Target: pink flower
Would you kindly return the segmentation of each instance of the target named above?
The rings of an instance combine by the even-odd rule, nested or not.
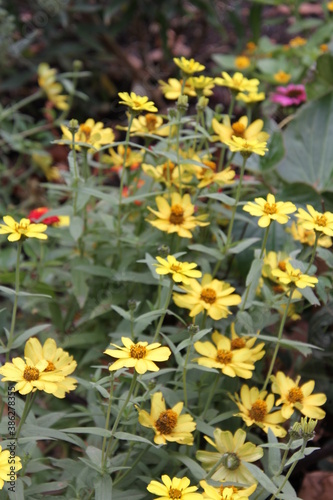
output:
[[[276,92],[270,96],[270,100],[279,104],[284,107],[295,105],[300,105],[301,103],[306,101],[306,94],[304,85],[300,84],[298,85],[292,84],[287,85],[289,86],[283,87],[281,86],[277,87]]]

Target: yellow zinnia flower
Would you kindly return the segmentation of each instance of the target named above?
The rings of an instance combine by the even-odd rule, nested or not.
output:
[[[125,147],[123,144],[117,145],[117,150],[111,148],[108,150],[109,154],[102,155],[101,161],[104,163],[111,164],[113,171],[118,171],[122,169],[124,165]],[[134,150],[128,146],[127,151],[125,164],[125,168],[137,169],[141,165],[143,158],[143,150]]]
[[[157,112],[158,110],[155,105],[153,101],[149,101],[149,98],[146,96],[140,96],[132,92],[130,94],[126,92],[119,92],[118,95],[121,100],[119,103],[129,107],[132,111],[137,112],[147,111],[151,113],[153,112]]]
[[[151,414],[144,410],[139,410],[139,422],[142,426],[154,429],[155,434],[154,439],[154,443],[164,445],[168,442],[176,442],[180,444],[191,445],[193,444],[193,437],[192,432],[196,429],[196,424],[191,416],[187,414],[180,415],[183,408],[183,403],[179,402],[170,409],[166,409],[165,401],[162,392],[157,392],[153,394],[151,402]]]
[[[319,420],[324,418],[327,413],[318,406],[322,406],[326,401],[328,397],[323,393],[312,394],[315,384],[313,380],[308,381],[301,386],[299,384],[301,377],[297,375],[296,382],[282,372],[280,371],[275,376],[271,375],[272,387],[272,392],[273,392],[281,396],[276,402],[277,407],[282,404],[281,412],[284,419],[289,419],[293,413],[295,408],[307,417]]]
[[[307,275],[302,273],[300,269],[296,269],[287,261],[285,271],[278,269],[272,270],[272,275],[278,278],[279,282],[285,285],[293,285],[298,288],[302,289],[306,287],[314,287],[317,282],[318,284],[318,279],[315,277]]]
[[[164,259],[157,255],[156,259],[160,264],[153,264],[156,268],[156,273],[160,275],[164,275],[171,274],[172,279],[177,283],[181,283],[186,284],[190,283],[190,278],[200,278],[202,275],[201,271],[195,269],[198,265],[195,263],[181,262],[176,260],[175,256],[169,255]]]
[[[236,100],[242,101],[248,104],[250,104],[261,101],[265,99],[265,94],[264,92],[260,92],[254,91],[255,92],[250,92],[246,94],[243,92],[239,92],[236,97]]]
[[[322,233],[328,236],[333,236],[333,213],[326,211],[325,213],[321,213],[315,210],[311,205],[307,205],[308,213],[302,208],[298,208],[298,213],[294,215],[298,218],[298,223],[303,227],[308,230],[314,230]]]
[[[289,46],[293,48],[296,48],[305,45],[307,42],[308,41],[304,38],[299,36],[297,36],[295,37],[289,41]]]
[[[47,372],[51,372],[62,375],[65,378],[57,383],[57,388],[53,394],[55,397],[64,398],[67,392],[75,389],[77,383],[76,379],[72,377],[68,377],[75,369],[77,365],[76,361],[65,351],[61,348],[57,347],[56,342],[50,338],[46,340],[43,347],[37,338],[30,338],[26,343],[24,351],[25,358],[29,359],[36,365],[41,360],[46,360],[48,364],[45,370]]]
[[[224,143],[232,139],[233,136],[240,137],[246,140],[251,140],[255,139],[261,142],[267,141],[269,137],[268,133],[262,131],[263,126],[264,124],[263,120],[259,119],[256,120],[249,125],[247,116],[243,116],[236,122],[231,125],[229,116],[224,116],[223,123],[219,123],[215,118],[212,121],[212,127],[214,131],[218,135],[217,139]]]
[[[333,1],[328,1],[326,5],[328,10],[331,12],[333,12]]]
[[[75,142],[85,143],[89,149],[88,148],[88,152],[92,153],[99,149],[104,145],[113,143],[115,139],[114,133],[111,128],[103,128],[104,126],[102,122],[95,122],[95,119],[89,118],[84,123],[79,125],[79,130],[75,133],[74,138]],[[72,141],[72,134],[67,126],[61,125],[61,129],[63,133],[63,139],[68,141]],[[76,143],[75,148],[76,150],[80,151],[83,146],[77,145]]]
[[[144,163],[142,165],[142,169],[148,176],[153,178],[157,182],[163,183],[168,187],[173,185],[179,188],[180,178],[183,187],[187,185],[192,180],[193,176],[189,169],[188,165],[180,165],[178,168],[171,160],[166,162],[155,167],[152,165]]]
[[[235,63],[234,63],[236,68],[239,69],[239,70],[248,68],[251,64],[251,61],[249,57],[242,55],[235,57]]]
[[[16,481],[17,477],[16,472],[22,469],[21,458],[15,455],[13,457],[8,449],[2,451],[2,447],[0,445],[0,490],[3,488],[5,480],[7,482]]]
[[[254,365],[252,360],[251,362],[251,351],[246,346],[236,349],[232,349],[232,342],[229,338],[222,335],[215,330],[213,333],[212,338],[213,343],[206,341],[204,342],[198,341],[194,343],[194,347],[197,352],[203,356],[203,357],[192,359],[200,365],[210,368],[220,369],[223,374],[233,378],[237,376],[245,379],[249,379],[253,376]]]
[[[63,88],[61,84],[56,82],[56,78],[57,69],[51,69],[47,63],[41,63],[38,67],[38,82],[39,86],[43,89],[46,94],[49,101],[53,103],[56,108],[62,110],[67,110],[69,107],[68,101],[69,97],[65,95],[61,95]]]
[[[257,486],[258,485],[254,484],[247,488],[238,487],[234,486],[226,486],[222,485],[216,488],[210,485],[204,480],[200,481],[200,486],[204,489],[203,498],[206,500],[248,500],[250,495],[256,490]]]
[[[197,72],[202,72],[205,68],[205,66],[196,61],[192,58],[187,60],[184,56],[180,58],[173,58],[174,63],[178,66],[185,75],[191,75]]]
[[[231,152],[240,152],[241,156],[248,157],[254,153],[263,157],[268,150],[267,146],[267,142],[261,141],[257,139],[244,139],[240,137],[234,135],[228,140],[224,142],[229,148]]]
[[[171,354],[169,347],[160,347],[161,343],[153,343],[148,346],[148,342],[142,342],[134,343],[129,337],[123,337],[121,338],[124,348],[115,344],[110,344],[117,349],[107,349],[104,353],[110,356],[118,359],[110,365],[109,370],[114,371],[124,367],[129,368],[134,368],[138,374],[143,374],[149,371],[158,371],[159,369],[155,362],[162,362],[168,360]]]
[[[131,136],[139,136],[143,135],[152,134],[160,136],[168,136],[170,127],[168,125],[164,125],[162,116],[157,115],[150,113],[145,114],[147,115],[141,115],[136,118],[134,118],[131,126],[130,133]],[[123,129],[127,131],[128,127],[121,127]]]
[[[196,77],[192,77],[188,79],[189,84],[193,86],[197,94],[202,95],[207,97],[212,95],[213,93],[212,89],[215,87],[214,78],[201,75],[202,76]]]
[[[202,164],[203,163],[209,167],[209,168],[198,167],[196,171],[196,177],[200,181],[197,187],[200,189],[209,185],[215,183],[219,186],[234,184],[235,171],[230,167],[225,168],[222,171],[216,172],[216,164],[217,163],[203,160]]]
[[[242,298],[238,295],[233,293],[235,289],[225,282],[214,279],[209,274],[205,274],[202,279],[201,285],[197,280],[192,279],[189,285],[182,286],[181,288],[187,292],[186,294],[173,293],[173,299],[177,306],[191,310],[189,314],[192,318],[204,311],[214,320],[218,320],[222,318],[226,318],[231,313],[228,308],[230,306],[234,306],[240,304]]]
[[[12,362],[8,362],[0,368],[0,375],[3,375],[2,381],[16,382],[15,388],[14,390],[19,392],[20,394],[25,395],[38,389],[50,394],[54,394],[58,391],[59,383],[64,380],[64,376],[60,373],[52,371],[47,371],[48,363],[46,360],[42,359],[35,364],[30,358],[25,357],[25,361],[19,357],[13,358]]]
[[[255,346],[257,339],[254,337],[249,337],[242,335],[241,337],[237,335],[234,322],[232,322],[230,327],[231,333],[231,350],[234,351],[241,349],[245,347],[249,349],[250,353],[249,362],[253,363],[263,358],[265,352],[263,349],[265,345],[264,342],[260,342],[259,344]],[[259,329],[257,333],[259,335]]]
[[[183,82],[182,80],[178,80],[175,78],[169,78],[167,82],[160,80],[158,82],[161,88],[161,90],[165,98],[169,100],[177,100],[181,93]],[[194,98],[197,94],[193,85],[188,78],[185,83],[185,86],[183,90],[183,94]]]
[[[205,226],[209,225],[209,222],[203,222],[199,217],[194,217],[193,215],[195,207],[191,202],[190,194],[185,194],[182,198],[179,193],[172,193],[171,198],[171,206],[165,197],[157,196],[155,199],[159,212],[149,207],[147,208],[158,218],[154,220],[145,219],[153,226],[162,231],[169,233],[176,233],[181,237],[188,238],[192,238],[191,230],[198,226]],[[205,216],[200,216],[201,219]]]
[[[14,220],[11,216],[7,215],[2,218],[5,224],[0,224],[0,234],[8,234],[8,241],[13,242],[23,239],[28,238],[47,239],[47,235],[43,233],[47,230],[47,225],[40,223],[36,224],[25,218],[21,219],[19,223]]]
[[[246,204],[243,208],[244,211],[249,212],[252,216],[259,217],[258,224],[261,227],[266,227],[270,225],[272,221],[276,221],[281,224],[284,224],[288,222],[289,218],[288,214],[294,213],[296,211],[296,207],[293,203],[289,202],[276,202],[274,195],[268,193],[266,201],[264,198],[255,198],[255,202],[250,202]]]
[[[291,75],[290,74],[283,71],[284,70],[279,70],[278,72],[273,75],[275,81],[279,83],[287,83],[290,81],[291,77]]]
[[[290,232],[295,241],[299,241],[303,244],[310,246],[314,246],[316,237],[315,229],[305,229],[300,222],[296,223],[293,221],[290,228],[285,229],[288,232]],[[318,239],[317,244],[322,247],[327,248],[332,247],[332,240],[330,236],[325,235],[321,235]]]
[[[210,470],[224,457],[222,464],[217,469],[212,476],[212,479],[216,481],[225,481],[250,485],[256,482],[254,478],[243,463],[246,462],[255,462],[263,457],[263,449],[250,442],[245,442],[246,438],[246,432],[242,429],[238,429],[234,435],[229,431],[223,431],[218,428],[214,430],[214,436],[215,442],[207,436],[204,436],[205,440],[214,447],[218,451],[212,452],[201,450],[197,451],[196,458],[202,463],[204,468]]]
[[[31,157],[33,161],[43,172],[48,181],[51,182],[58,181],[61,177],[61,175],[58,167],[52,166],[53,160],[52,155],[46,152],[40,153],[32,153]]]
[[[267,394],[267,391],[261,391],[256,387],[249,388],[246,384],[241,387],[240,396],[236,394],[231,398],[237,405],[240,411],[233,415],[241,417],[247,426],[257,425],[267,433],[269,428],[270,428],[276,437],[284,437],[287,432],[280,424],[286,420],[282,415],[281,410],[270,413],[274,405],[274,394]]]
[[[225,86],[231,89],[229,90],[240,92],[257,92],[258,87],[260,83],[258,79],[247,79],[241,72],[237,72],[232,76],[225,72],[222,72],[222,77],[224,78],[218,77],[215,78],[216,85]]]
[[[202,500],[202,496],[201,493],[194,493],[199,489],[195,486],[190,486],[190,480],[186,477],[181,478],[173,477],[172,479],[167,475],[161,475],[162,483],[152,480],[147,487],[147,490],[154,495],[158,495],[154,500]]]

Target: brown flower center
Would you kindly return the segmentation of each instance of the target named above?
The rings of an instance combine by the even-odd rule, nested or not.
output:
[[[285,272],[286,270],[286,265],[285,261],[281,261],[278,263],[278,267],[281,271]]]
[[[267,413],[267,404],[264,400],[258,399],[252,406],[249,412],[249,414],[250,418],[257,422],[263,422],[265,417]]]
[[[316,217],[315,222],[316,224],[322,227],[325,227],[327,224],[327,217],[326,219],[325,215],[321,215]]]
[[[303,402],[302,401],[304,396],[302,391],[299,387],[295,387],[291,389],[290,389],[287,396],[287,400],[291,403]]]
[[[157,122],[157,118],[154,114],[150,113],[148,113],[145,118],[146,118],[146,124],[148,131],[152,131],[155,130]]]
[[[232,353],[229,351],[218,349],[216,357],[216,361],[217,361],[222,364],[229,364],[232,360]]]
[[[235,122],[231,127],[234,133],[233,135],[235,135],[238,137],[244,137],[244,132],[246,128],[243,124],[238,121],[239,122]]]
[[[216,301],[216,291],[211,288],[204,288],[201,293],[200,298],[202,300],[207,303],[212,304]]]
[[[169,498],[173,500],[181,500],[182,496],[182,491],[174,488],[170,488],[169,491]]]
[[[130,351],[130,356],[133,358],[137,359],[141,359],[145,358],[147,350],[146,347],[138,344],[135,344],[131,346]]]
[[[277,213],[276,203],[271,204],[267,202],[266,202],[263,210],[265,214],[270,215]]]
[[[171,265],[171,269],[173,272],[177,272],[181,271],[182,267],[181,265],[177,264],[173,264]]]
[[[30,221],[26,222],[22,222],[18,223],[15,224],[15,231],[18,232],[27,230],[30,224]]]
[[[45,370],[47,372],[54,371],[56,368],[54,364],[52,362],[48,361],[48,365]]]
[[[81,132],[85,134],[87,139],[89,138],[92,130],[89,126],[85,124],[81,124],[80,127],[79,126]]]
[[[170,409],[163,411],[160,415],[158,419],[155,423],[155,426],[160,433],[166,435],[171,433],[176,426],[177,424],[178,416],[176,412]]]
[[[169,218],[169,222],[172,224],[179,225],[183,223],[184,221],[184,211],[181,205],[177,204],[171,206],[171,213]]]
[[[30,381],[34,381],[39,379],[39,371],[38,369],[33,367],[27,366],[24,371],[23,376],[24,379],[30,382]]]
[[[246,343],[244,339],[242,338],[236,338],[231,341],[231,350],[235,350],[240,349],[246,346]]]
[[[167,162],[162,165],[163,171],[163,176],[167,181],[168,179],[168,170],[169,168],[169,172],[170,178],[175,167],[175,164],[169,161],[170,162]]]

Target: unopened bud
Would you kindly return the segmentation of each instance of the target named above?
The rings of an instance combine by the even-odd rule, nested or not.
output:
[[[137,301],[134,299],[129,299],[127,303],[128,309],[129,311],[133,311],[134,312],[136,310],[137,306]]]
[[[78,120],[74,119],[71,119],[68,124],[68,128],[71,133],[74,134],[79,130],[79,124]]]
[[[194,335],[199,332],[199,326],[194,324],[190,324],[187,328],[190,334],[193,335]]]
[[[187,111],[188,105],[188,96],[186,95],[181,95],[178,97],[177,104],[177,108],[181,113],[185,113]]]
[[[165,258],[169,255],[170,255],[170,248],[166,245],[160,245],[157,250],[158,254],[160,257]]]
[[[199,99],[196,107],[198,111],[202,111],[208,106],[209,100],[207,97],[203,96],[201,96],[200,99]]]

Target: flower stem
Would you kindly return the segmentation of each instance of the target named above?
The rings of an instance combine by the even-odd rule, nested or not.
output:
[[[15,328],[17,311],[18,301],[18,297],[20,285],[20,277],[19,273],[20,267],[20,257],[23,243],[20,239],[18,242],[17,251],[16,267],[15,276],[15,295],[13,309],[12,314],[11,325],[7,344],[6,363],[9,359],[9,355],[10,351],[14,338],[14,332]]]
[[[201,417],[203,421],[205,417],[211,402],[213,398],[217,388],[218,384],[220,380],[220,374],[219,372],[216,376],[214,383],[211,386],[210,391],[206,400],[205,406]]]
[[[190,336],[190,343],[188,346],[184,363],[183,370],[183,383],[184,401],[184,405],[187,409],[188,405],[187,392],[186,378],[186,374],[187,366],[191,350],[192,350],[193,340],[193,333],[191,333]]]
[[[304,274],[308,274],[307,273],[311,267],[315,258],[316,251],[318,243],[319,236],[319,232],[317,230],[315,233],[315,240],[312,252],[311,257],[305,272]]]
[[[43,95],[43,91],[40,89],[35,93],[31,95],[30,95],[18,102],[14,104],[10,107],[3,111],[0,115],[0,121],[6,118],[11,114],[15,113],[17,111],[23,107],[38,99]]]
[[[114,374],[115,373],[111,372],[110,377],[110,389],[109,400],[106,417],[105,429],[108,430],[109,426],[111,411],[111,407],[113,398],[113,394],[114,384],[113,385],[114,379]],[[102,446],[102,464],[104,464],[105,449],[107,437],[105,436],[104,435]]]
[[[169,289],[166,301],[164,306],[164,310],[157,325],[155,333],[153,340],[153,342],[156,342],[159,336],[162,325],[167,312],[168,307],[171,300],[172,293],[173,289],[173,282],[171,279],[170,282]]]
[[[224,160],[227,148],[228,147],[224,146],[222,151],[220,155],[218,167],[218,171],[222,170],[224,162]],[[235,103],[236,94],[232,92],[231,99],[228,111],[228,115],[230,118],[231,120],[231,115],[232,115]]]
[[[18,440],[22,427],[32,407],[34,401],[37,394],[36,390],[35,393],[31,393],[31,392],[28,394],[26,399],[25,404],[18,428],[16,434],[15,439]]]
[[[284,479],[284,480],[278,489],[270,498],[270,500],[274,500],[283,489],[283,488],[287,482],[297,464],[299,460],[296,460],[291,466],[288,471]],[[306,440],[303,440],[303,443],[299,453],[302,454],[303,454],[306,446]]]
[[[220,465],[224,463],[225,459],[225,457],[223,454],[220,459],[218,461],[212,468],[205,477],[204,480],[206,481],[211,478],[216,471],[219,467]]]
[[[143,448],[141,452],[140,452],[135,460],[124,474],[118,478],[113,482],[113,486],[114,486],[123,480],[126,476],[132,472],[135,466],[139,463],[141,459],[145,454],[151,446],[150,444],[147,444],[145,448]]]
[[[126,169],[126,162],[129,144],[131,126],[134,118],[134,113],[131,112],[130,115],[125,140],[125,145],[122,170],[120,182],[119,194],[118,211],[118,222],[117,231],[118,237],[120,236],[121,232],[121,217],[122,199],[122,195],[124,184]]]

